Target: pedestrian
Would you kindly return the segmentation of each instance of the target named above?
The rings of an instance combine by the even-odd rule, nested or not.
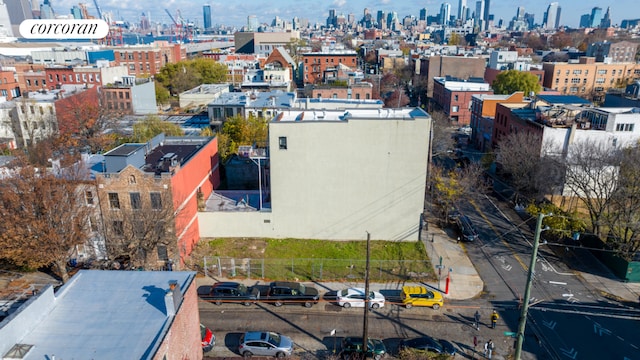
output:
[[[494,330],[496,327],[497,322],[499,318],[499,316],[495,309],[491,315],[491,319],[492,327]]]
[[[474,315],[475,324],[476,330],[479,330],[480,315],[479,311],[476,311]]]
[[[485,344],[484,352],[484,356],[489,359],[493,358],[492,357],[492,353],[494,348],[494,345],[491,339],[489,339]]]

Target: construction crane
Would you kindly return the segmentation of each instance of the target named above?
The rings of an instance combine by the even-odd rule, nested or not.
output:
[[[93,0],[94,4],[95,4],[98,15],[98,18],[101,20],[103,20],[102,14],[97,0]]]
[[[182,37],[182,29],[181,31],[182,24],[177,21],[172,15],[170,11],[167,9],[165,9],[165,11],[168,15],[174,24],[175,28],[175,30],[174,32],[176,36],[176,40],[179,42],[181,41]]]

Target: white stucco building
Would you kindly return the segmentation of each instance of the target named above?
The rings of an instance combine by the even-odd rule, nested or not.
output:
[[[366,239],[369,232],[372,239],[389,240],[418,240],[420,220],[424,205],[431,120],[429,115],[421,109],[404,108],[400,109],[362,109],[342,111],[302,110],[291,110],[279,113],[269,124],[269,158],[261,161],[269,164],[260,192],[262,208],[254,211],[208,211],[199,213],[200,237],[251,237],[350,240]]]

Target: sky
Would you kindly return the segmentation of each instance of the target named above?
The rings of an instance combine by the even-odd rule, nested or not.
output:
[[[145,13],[153,22],[158,21],[166,23],[172,22],[164,10],[168,9],[174,17],[179,9],[183,19],[203,25],[202,5],[209,4],[212,8],[212,24],[232,25],[239,27],[246,25],[248,15],[256,15],[260,23],[271,23],[275,16],[290,21],[293,17],[306,18],[313,24],[317,22],[325,25],[329,9],[335,9],[337,13],[347,15],[352,12],[357,20],[362,19],[364,8],[368,8],[375,15],[378,10],[397,12],[400,19],[408,15],[419,16],[419,10],[426,7],[428,15],[437,15],[443,1],[425,0],[420,1],[402,0],[228,0],[132,0],[127,1],[117,0],[97,0],[102,12],[111,11],[116,20],[123,20],[131,22],[139,22],[140,14]],[[633,19],[640,18],[640,7],[637,0],[556,0],[562,9],[561,16],[561,24],[577,28],[581,14],[590,13],[593,7],[601,7],[604,13],[607,7],[611,7],[612,24],[619,24],[624,19]],[[496,20],[502,18],[507,22],[513,18],[519,6],[523,6],[526,12],[535,14],[536,23],[542,22],[544,12],[551,1],[491,0],[491,12]],[[97,14],[93,0],[50,0],[57,14],[69,14],[71,7],[85,1],[90,14]],[[452,15],[457,14],[458,0],[450,0]],[[467,0],[467,7],[475,10],[475,0]]]

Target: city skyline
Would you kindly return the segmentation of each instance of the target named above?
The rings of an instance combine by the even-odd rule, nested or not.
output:
[[[365,7],[374,13],[380,10],[387,12],[395,11],[400,19],[409,16],[419,17],[420,9],[427,7],[427,15],[434,16],[438,14],[443,3],[450,3],[452,16],[458,14],[459,0],[441,1],[428,0],[416,2],[411,1],[371,0],[339,0],[312,2],[308,0],[280,0],[276,1],[262,0],[246,0],[242,2],[231,2],[196,0],[167,0],[160,9],[153,0],[142,0],[127,3],[126,8],[120,0],[97,0],[102,12],[111,12],[114,19],[137,23],[144,12],[152,22],[172,23],[164,9],[174,14],[179,10],[184,19],[203,25],[203,5],[211,5],[212,25],[224,25],[240,27],[245,26],[249,15],[256,15],[259,23],[270,23],[277,16],[289,22],[294,17],[308,19],[310,24],[325,24],[330,9],[335,9],[337,15],[354,13],[356,21],[361,20]],[[541,25],[544,13],[551,2],[558,2],[562,10],[560,24],[575,27],[579,26],[581,14],[591,13],[592,7],[601,7],[605,12],[607,7],[611,7],[612,25],[619,25],[622,20],[640,18],[640,8],[635,0],[604,1],[592,0],[574,0],[535,2],[529,2],[521,0],[492,0],[489,12],[494,15],[495,22],[502,19],[507,23],[515,16],[518,7],[523,6],[526,12],[535,14],[535,22]],[[72,7],[78,5],[78,0],[57,0],[50,2],[58,15],[68,15]],[[91,1],[86,4],[90,14],[97,15],[95,4]],[[466,0],[467,7],[475,11],[475,0]]]

